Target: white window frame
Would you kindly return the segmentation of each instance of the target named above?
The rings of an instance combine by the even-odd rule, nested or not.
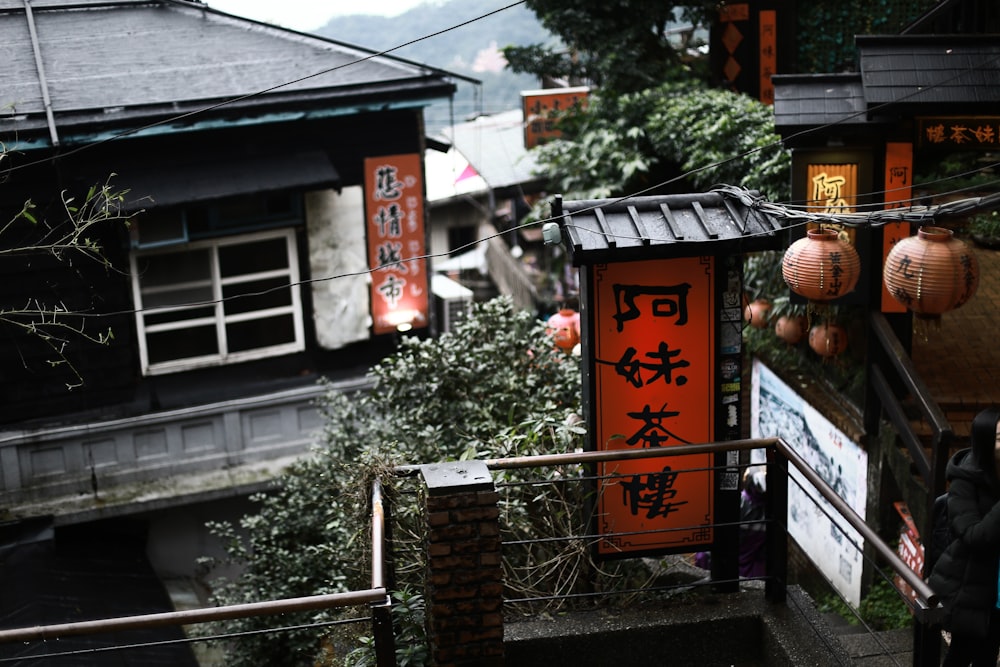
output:
[[[133,295],[136,311],[135,315],[141,367],[143,375],[163,374],[229,364],[303,351],[305,347],[297,242],[294,229],[280,229],[270,231],[210,239],[183,244],[184,251],[210,249],[210,264],[212,295],[212,304],[200,303],[189,307],[203,308],[210,304],[214,310],[214,317],[146,325],[145,313],[158,314],[187,309],[185,306],[159,307],[144,311],[139,261],[146,256],[178,253],[180,246],[144,251],[135,250],[130,255]],[[265,271],[221,278],[218,258],[219,248],[276,238],[285,238],[289,269]],[[219,353],[150,364],[146,334],[202,326],[215,324]],[[282,307],[226,315],[222,295],[224,286],[274,277],[287,277],[291,288],[291,305]],[[288,314],[293,315],[294,342],[229,353],[225,325]],[[183,285],[178,283],[170,286],[173,290]]]

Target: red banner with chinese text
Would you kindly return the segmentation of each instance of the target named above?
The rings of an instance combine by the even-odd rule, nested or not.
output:
[[[599,450],[629,450],[708,442],[715,439],[715,297],[712,256],[606,264],[593,267],[594,445]],[[608,556],[630,553],[688,549],[693,551],[712,542],[714,473],[712,455],[690,455],[678,457],[600,464],[598,488],[598,554]]]
[[[406,327],[420,328],[428,326],[429,302],[429,289],[425,255],[424,200],[420,154],[404,154],[365,159],[365,206],[369,264],[373,271],[371,275],[371,315],[375,334],[390,333]]]
[[[559,88],[538,91],[525,91],[521,92],[524,128],[524,148],[530,149],[547,141],[561,136],[558,126],[558,114],[577,108],[585,108],[587,104],[589,89],[585,87]]]

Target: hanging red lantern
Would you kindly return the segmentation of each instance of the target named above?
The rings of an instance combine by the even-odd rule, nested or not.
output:
[[[757,299],[746,306],[746,318],[752,327],[760,329],[767,327],[768,323],[771,306],[770,302],[765,299]]]
[[[814,325],[809,332],[809,347],[820,356],[826,358],[834,357],[847,349],[847,333],[844,327],[831,321],[826,323]]]
[[[977,291],[979,279],[979,268],[977,258],[968,245],[955,237],[952,230],[938,227],[921,227],[916,235],[898,241],[887,255],[883,270],[883,280],[890,295],[920,317],[933,319],[966,303]]]
[[[806,327],[806,317],[799,315],[785,316],[778,317],[775,326],[775,333],[777,337],[783,340],[790,345],[794,345],[798,343],[802,340]]]
[[[815,302],[827,302],[849,293],[856,286],[860,273],[860,259],[853,245],[842,239],[836,231],[831,229],[812,229],[807,231],[807,235],[791,244],[782,259],[782,274],[785,281],[793,292]]]

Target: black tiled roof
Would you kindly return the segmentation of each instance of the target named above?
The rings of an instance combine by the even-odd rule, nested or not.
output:
[[[774,113],[776,125],[780,127],[816,126],[836,123],[842,125],[867,123],[866,108],[860,73],[855,73],[837,74],[773,75],[772,80],[775,85]]]
[[[721,190],[706,193],[633,197],[625,199],[581,200],[557,203],[554,213],[559,216],[564,238],[571,249],[573,264],[577,266],[604,262],[717,254],[734,250],[751,251],[781,248],[780,222],[744,203],[741,199]]]
[[[21,0],[0,0],[0,40],[5,46],[5,60],[0,72],[0,130],[19,134],[47,132],[46,96],[57,128],[73,128],[130,125],[201,109],[223,101],[238,100],[213,113],[216,118],[249,114],[331,113],[330,109],[374,108],[408,99],[410,104],[448,97],[455,88],[446,72],[336,41],[225,14],[199,2],[181,0],[34,0],[29,5]]]
[[[899,36],[857,36],[864,95],[869,108],[889,103],[918,104],[994,104],[1000,102],[1000,36],[955,35],[903,35]]]

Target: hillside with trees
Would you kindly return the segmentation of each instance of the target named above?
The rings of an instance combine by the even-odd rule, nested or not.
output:
[[[533,12],[522,5],[505,9],[480,20],[472,20],[505,5],[501,3],[470,3],[459,0],[428,2],[394,18],[360,14],[334,18],[315,33],[325,37],[374,50],[385,50],[413,42],[391,52],[396,56],[480,80],[479,86],[460,80],[456,81],[458,88],[453,104],[437,103],[425,111],[429,135],[454,122],[461,122],[484,113],[493,113],[519,108],[521,91],[539,89],[538,78],[529,74],[517,74],[507,69],[500,50],[509,45],[540,43],[557,46],[559,42],[541,24]],[[441,31],[470,21],[458,29]]]

